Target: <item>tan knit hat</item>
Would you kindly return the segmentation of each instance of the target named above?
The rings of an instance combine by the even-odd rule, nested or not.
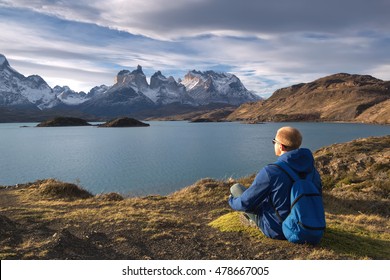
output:
[[[288,148],[293,149],[298,149],[300,146],[302,142],[302,136],[300,132],[296,128],[290,127],[281,127],[277,132],[275,139]]]

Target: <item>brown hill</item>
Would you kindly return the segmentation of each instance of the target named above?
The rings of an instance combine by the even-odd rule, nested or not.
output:
[[[54,119],[42,122],[37,125],[37,127],[50,127],[69,126],[92,126],[87,121],[79,118],[69,117],[56,117]]]
[[[147,127],[151,125],[142,122],[133,118],[123,117],[122,118],[118,118],[110,121],[103,124],[99,125],[99,127]]]
[[[390,124],[390,81],[383,81],[368,75],[353,75],[344,73],[340,73],[315,80],[312,82],[299,84],[277,90],[270,98],[264,101],[254,102],[241,105],[235,112],[228,116],[227,120],[234,121],[248,121],[252,122],[273,121],[337,121],[360,122]]]

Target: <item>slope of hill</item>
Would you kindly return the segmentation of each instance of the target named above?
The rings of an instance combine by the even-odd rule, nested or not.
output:
[[[368,75],[352,75],[343,73],[339,73],[316,80],[310,83],[294,85],[290,87],[277,90],[268,100],[243,104],[226,119],[232,121],[241,120],[254,122],[271,121],[336,121],[359,122],[377,123],[386,124],[390,124],[390,108],[389,104],[390,94],[390,82],[380,80]]]

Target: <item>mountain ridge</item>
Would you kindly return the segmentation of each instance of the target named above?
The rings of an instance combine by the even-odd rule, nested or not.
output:
[[[53,113],[57,110],[75,112],[79,115],[86,115],[92,118],[110,118],[124,115],[131,116],[139,114],[147,116],[152,115],[156,110],[173,103],[180,113],[183,107],[186,112],[189,106],[194,107],[195,112],[201,106],[207,106],[214,103],[224,107],[228,105],[237,106],[245,102],[258,100],[261,98],[248,91],[238,78],[232,74],[209,71],[203,72],[194,70],[198,77],[203,77],[212,87],[203,86],[197,88],[196,94],[192,91],[188,91],[183,83],[177,81],[171,76],[167,78],[159,70],[151,76],[149,84],[140,64],[132,71],[126,69],[119,71],[115,78],[115,83],[111,86],[102,85],[94,87],[87,93],[74,91],[67,86],[56,86],[52,89],[41,76],[35,75],[25,77],[11,67],[5,56],[0,54],[0,105],[3,111],[13,111],[14,115],[4,117],[0,111],[0,121],[12,119],[23,121],[17,116],[22,114],[17,106],[30,107],[32,111],[36,106],[42,113],[36,113],[37,120],[44,115]],[[158,110],[167,115],[175,115],[176,111]],[[199,99],[197,95],[202,95]]]
[[[3,107],[13,106],[18,107],[36,107],[41,110],[47,108],[47,105],[55,105],[56,99],[52,92],[52,90],[48,84],[38,75],[33,75],[26,77],[11,67],[6,57],[0,54],[0,106]]]
[[[119,71],[112,86],[100,85],[93,88],[87,93],[74,91],[67,86],[51,88],[39,75],[24,76],[11,67],[5,56],[0,54],[0,121],[40,121],[59,115],[84,118],[90,120],[104,120],[122,116],[126,116],[147,119],[179,119],[183,120],[206,119],[213,121],[242,121],[252,123],[272,121],[315,121],[358,122],[390,124],[390,81],[384,81],[368,75],[339,73],[323,77],[310,82],[297,84],[276,90],[269,99],[263,100],[246,89],[238,77],[232,74],[192,70],[187,73],[183,80],[176,81],[172,76],[167,77],[157,70],[150,78],[149,84],[140,64],[132,71],[126,69]]]

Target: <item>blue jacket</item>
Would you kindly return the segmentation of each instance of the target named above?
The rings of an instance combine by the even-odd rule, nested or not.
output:
[[[285,239],[282,230],[281,222],[276,213],[275,207],[283,221],[290,212],[290,190],[292,185],[292,181],[286,173],[278,167],[274,165],[266,165],[257,175],[251,186],[238,198],[229,197],[229,204],[234,210],[247,212],[258,215],[257,225],[266,236],[276,239]],[[314,166],[314,159],[310,150],[305,148],[301,148],[282,154],[277,161],[285,162],[296,172],[302,177],[314,171],[314,183],[320,190],[322,189],[320,176]]]

